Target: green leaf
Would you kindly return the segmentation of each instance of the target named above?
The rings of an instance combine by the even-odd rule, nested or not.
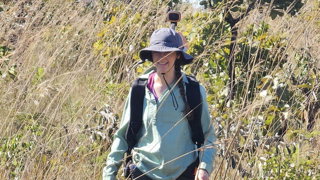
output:
[[[200,5],[204,5],[203,6],[207,5],[207,1],[206,0],[202,0],[201,2],[200,0]]]
[[[274,114],[272,115],[267,116],[267,120],[266,118],[265,124],[269,126],[273,121],[275,119],[275,115]]]

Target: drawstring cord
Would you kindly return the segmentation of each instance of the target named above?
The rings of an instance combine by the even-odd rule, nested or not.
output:
[[[167,82],[164,75],[166,74],[164,73],[162,73],[163,78],[168,88],[172,99],[173,105],[176,111],[177,111],[177,110],[179,106],[176,98],[175,95],[171,90],[171,88]]]

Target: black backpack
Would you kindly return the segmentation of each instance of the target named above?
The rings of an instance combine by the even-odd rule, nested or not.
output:
[[[130,116],[130,120],[125,136],[128,145],[127,156],[125,163],[132,161],[131,156],[131,151],[134,147],[138,141],[137,135],[142,125],[143,109],[142,111],[145,93],[145,88],[148,79],[139,78],[134,81],[132,86],[130,104],[130,110],[131,108]],[[192,141],[196,144],[199,149],[204,142],[204,136],[201,124],[202,102],[202,98],[201,96],[199,82],[195,78],[191,76],[187,76],[189,83],[186,83],[186,92],[187,102],[189,105],[192,112],[191,116],[188,120],[191,129]],[[196,162],[199,163],[199,158]]]

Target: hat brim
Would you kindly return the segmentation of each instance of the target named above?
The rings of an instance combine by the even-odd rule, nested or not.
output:
[[[139,57],[140,55],[141,60],[145,61],[146,60],[153,61],[152,58],[152,52],[181,52],[182,56],[180,59],[181,59],[181,65],[191,64],[190,63],[192,62],[193,58],[194,57],[190,55],[186,53],[186,52],[179,48],[163,46],[158,46],[154,45],[143,49],[139,52]]]

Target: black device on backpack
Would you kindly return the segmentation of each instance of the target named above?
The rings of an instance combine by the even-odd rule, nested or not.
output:
[[[174,28],[178,25],[177,24],[181,19],[181,13],[177,11],[169,11],[167,14],[166,22],[167,21],[171,22],[170,23],[170,28],[174,30],[176,29]]]

